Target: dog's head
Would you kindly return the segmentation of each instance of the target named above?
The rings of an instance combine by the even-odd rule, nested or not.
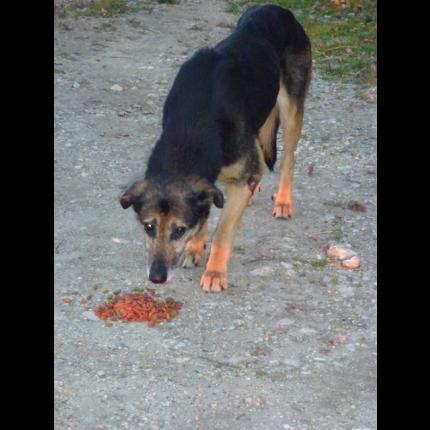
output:
[[[181,181],[161,182],[149,179],[136,182],[130,186],[120,198],[120,203],[124,210],[132,206],[137,215],[138,221],[145,233],[148,253],[148,263],[149,267],[148,274],[150,280],[155,283],[163,283],[170,279],[172,269],[181,262],[187,242],[193,238],[201,229],[209,216],[210,208],[212,204],[220,208],[224,206],[224,198],[222,192],[210,182],[204,179],[190,179]]]

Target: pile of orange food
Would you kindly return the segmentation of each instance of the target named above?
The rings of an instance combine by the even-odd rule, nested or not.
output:
[[[153,294],[133,293],[118,294],[110,300],[98,306],[95,310],[95,314],[102,320],[121,320],[125,322],[147,322],[149,327],[153,327],[155,323],[157,323],[168,320],[177,315],[182,306],[181,302],[176,301],[172,298],[168,297],[163,301],[159,301],[155,299]]]

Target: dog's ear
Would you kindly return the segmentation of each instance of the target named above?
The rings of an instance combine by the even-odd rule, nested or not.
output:
[[[120,198],[120,203],[123,209],[127,209],[132,205],[137,203],[142,204],[143,202],[143,195],[145,188],[146,184],[144,180],[139,180],[141,181],[134,182],[124,193]]]
[[[223,208],[224,204],[224,196],[221,190],[214,185],[213,185],[209,191],[213,199],[213,202],[217,208]]]
[[[224,205],[224,196],[221,190],[209,181],[205,179],[201,179],[194,185],[193,190],[198,196],[198,200],[205,201],[209,198],[211,199],[211,203],[213,202],[217,208],[222,208]]]

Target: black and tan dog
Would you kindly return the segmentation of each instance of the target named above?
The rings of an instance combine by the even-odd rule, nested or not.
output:
[[[273,215],[277,218],[289,218],[292,214],[292,184],[295,150],[302,131],[304,103],[311,76],[311,51],[310,42],[303,29],[291,12],[276,6],[250,7],[239,20],[237,27],[232,34],[213,48],[200,50],[182,66],[164,105],[162,131],[150,157],[144,178],[132,184],[119,200],[123,208],[133,207],[146,233],[149,258],[149,279],[157,284],[167,282],[172,268],[179,265],[197,265],[203,257],[207,236],[207,221],[212,203],[224,210],[212,242],[209,259],[200,282],[204,292],[216,292],[227,288],[227,267],[232,251],[234,237],[245,209],[258,187],[266,164],[272,171],[276,158],[276,139],[279,123],[283,125],[284,147],[278,191],[273,195],[274,205]],[[215,185],[217,180],[225,184],[227,197],[225,202],[222,191]]]

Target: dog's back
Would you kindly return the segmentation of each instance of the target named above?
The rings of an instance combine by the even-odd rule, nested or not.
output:
[[[295,60],[294,67],[288,67],[289,58],[304,54],[310,42],[291,12],[276,6],[251,7],[240,19],[234,32],[213,48],[200,50],[181,67],[165,103],[163,114],[163,132],[148,163],[147,176],[160,175],[196,175],[214,181],[223,167],[233,163],[249,149],[276,102],[282,76],[292,94],[296,94],[299,99],[304,98],[305,84],[290,79],[290,74],[303,75],[301,70],[297,74]],[[265,147],[265,161],[271,169],[276,159],[276,151],[272,142]]]

